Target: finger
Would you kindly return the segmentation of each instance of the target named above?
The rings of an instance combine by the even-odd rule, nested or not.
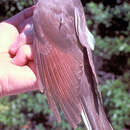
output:
[[[36,68],[34,64],[34,61],[31,61],[27,64],[35,74],[36,76]]]
[[[32,7],[24,9],[24,10],[12,17],[5,21],[6,22],[14,25],[17,26],[25,21],[25,20],[33,15],[34,6],[32,6]]]
[[[41,91],[40,88],[42,88],[38,85],[41,85],[41,81],[38,79],[40,78],[36,70],[36,66],[35,66],[34,62],[29,62],[28,65],[34,73],[35,74],[37,78],[37,83],[36,81],[35,87],[36,85],[38,89],[42,92],[44,92],[44,90]]]
[[[28,29],[28,26],[32,27],[32,20],[33,22],[32,17],[29,17],[29,18],[25,20],[25,21],[18,25],[18,29],[20,33],[24,30]]]
[[[26,63],[33,60],[33,58],[32,45],[25,45],[21,46],[17,52],[16,56],[13,58],[12,63],[16,65],[22,66],[26,64],[28,64]]]
[[[0,84],[0,96],[4,96],[13,95],[26,92],[34,90],[38,90],[38,87],[36,85],[37,79],[35,74],[31,69],[30,67],[26,66],[21,67],[17,66],[13,66],[9,72],[8,77],[6,76],[8,75],[2,76]],[[13,72],[13,76],[12,74]]]
[[[32,43],[33,40],[33,24],[32,24],[32,18],[25,21],[25,23],[23,23],[23,25],[21,25],[21,28],[23,31],[22,32],[25,35],[25,42],[29,44]],[[22,27],[22,26],[24,26]],[[30,21],[31,20],[31,21]],[[24,27],[24,28],[23,28]]]
[[[16,55],[17,50],[23,45],[25,44],[29,44],[32,43],[33,39],[32,36],[33,38],[32,34],[33,36],[32,25],[28,24],[27,24],[24,29],[22,33],[20,33],[20,34],[15,42],[11,45],[9,49],[9,53],[13,55]]]

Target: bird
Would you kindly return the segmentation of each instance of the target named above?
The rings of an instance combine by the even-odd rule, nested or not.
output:
[[[37,0],[35,6],[33,17],[33,41],[34,59],[38,80],[38,85],[40,90],[45,93],[49,106],[55,117],[58,122],[61,122],[61,118],[59,112],[59,107],[63,112],[65,117],[72,128],[76,129],[79,123],[83,120],[88,130],[113,130],[104,112],[101,94],[99,90],[99,85],[93,61],[92,51],[94,48],[95,41],[93,36],[90,32],[86,24],[86,20],[84,10],[82,4],[80,0]]]

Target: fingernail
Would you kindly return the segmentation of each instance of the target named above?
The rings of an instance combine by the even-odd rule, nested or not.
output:
[[[16,53],[17,48],[10,48],[9,51],[12,55],[15,55]]]
[[[17,63],[15,63],[16,59],[15,57],[14,57],[11,62],[11,63],[15,64]]]

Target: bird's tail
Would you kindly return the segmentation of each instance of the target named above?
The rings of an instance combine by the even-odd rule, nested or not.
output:
[[[82,91],[80,96],[81,100],[82,107],[82,111],[81,115],[84,122],[87,128],[87,130],[112,130],[112,128],[105,114],[102,104],[100,102],[100,98],[99,100],[97,96],[97,103],[95,103],[95,99],[96,97],[91,89],[92,86],[90,86],[88,81],[86,77],[84,75],[82,82],[82,89],[81,89]]]
[[[85,123],[85,125],[87,128],[87,130],[92,130],[92,128],[87,115],[84,110],[81,112],[81,114],[82,118],[84,123]]]
[[[86,108],[84,108],[81,114],[82,118],[84,123],[87,128],[87,130],[113,130],[113,129],[108,121],[104,112],[102,108],[100,108],[99,113],[96,113],[96,110],[92,109],[90,109],[87,105],[87,110],[86,112]]]

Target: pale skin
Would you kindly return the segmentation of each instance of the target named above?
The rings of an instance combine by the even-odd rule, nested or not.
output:
[[[32,16],[34,8],[35,7],[31,7],[31,8],[26,9],[18,14],[5,21],[0,23],[0,97],[6,96],[9,95],[13,95],[25,92],[34,90],[38,90],[38,88],[36,84],[37,81],[33,59],[32,42],[32,33],[30,24],[32,20]]]

